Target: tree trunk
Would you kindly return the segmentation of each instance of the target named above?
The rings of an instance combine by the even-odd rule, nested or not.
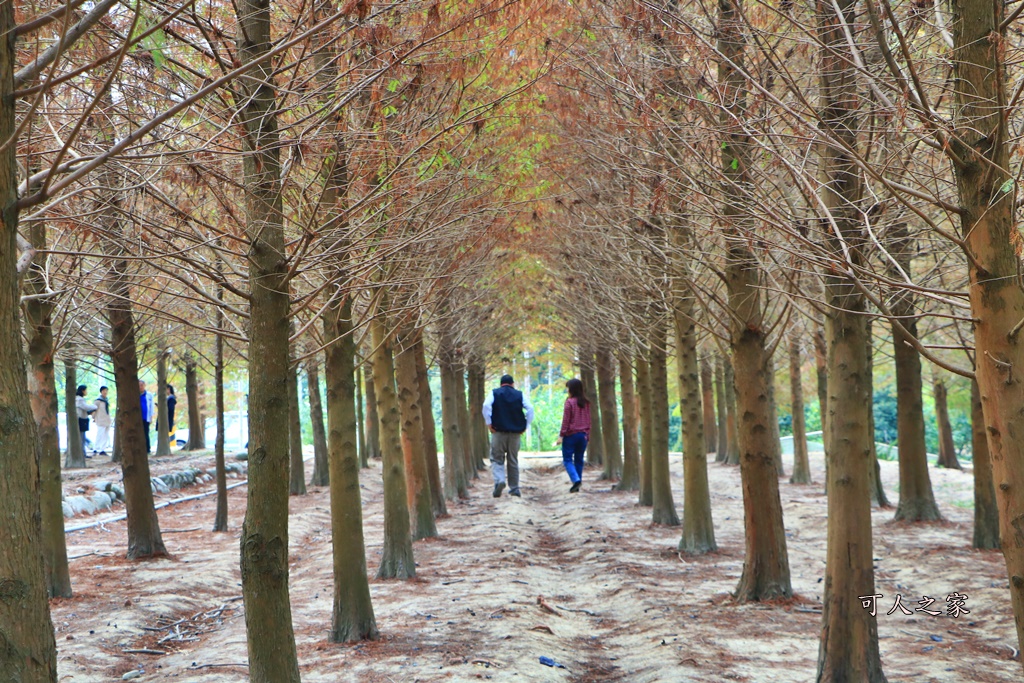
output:
[[[473,429],[474,450],[477,469],[486,470],[489,451],[489,432],[482,413],[482,406],[486,396],[486,371],[484,363],[479,357],[472,356],[468,366],[468,377],[470,412]]]
[[[956,454],[948,408],[948,392],[943,379],[937,374],[933,374],[933,390],[939,447],[937,466],[954,469],[962,469]]]
[[[119,419],[118,414],[119,410],[115,409],[112,422],[113,428],[113,432],[111,448],[111,463],[121,463],[123,460],[121,440],[120,435],[116,428]]]
[[[870,446],[871,452],[868,476],[872,503],[882,508],[887,508],[891,507],[887,498],[882,481],[875,437],[875,424],[873,406],[874,389],[873,380],[874,375],[873,366],[873,344],[872,321],[868,320],[866,325],[867,333],[867,343],[865,347],[866,354],[868,391],[870,396],[868,413],[869,417],[868,424],[868,432],[870,436]]]
[[[192,353],[187,353],[185,357],[185,367],[187,411],[189,434],[185,449],[189,451],[205,449],[205,426],[201,417],[199,401],[198,382],[198,365]]]
[[[734,369],[731,360],[726,359],[724,373],[725,379],[727,439],[727,456],[725,462],[729,465],[740,465],[739,430],[737,416],[737,401]]]
[[[466,474],[467,479],[479,479],[479,474],[477,466],[478,459],[473,452],[473,444],[471,436],[471,424],[466,387],[466,367],[461,353],[456,368],[458,380],[455,386],[460,432],[462,442],[464,459],[463,464],[463,470]]]
[[[108,165],[100,172],[100,182],[108,191],[106,202],[100,206],[100,222],[106,229],[106,237],[100,242],[109,263],[107,278],[108,297],[106,309],[110,330],[112,360],[118,399],[118,408],[116,412],[115,439],[119,439],[122,457],[121,464],[127,516],[128,559],[139,559],[166,555],[154,503],[148,452],[139,396],[138,363],[135,324],[133,315],[128,261],[124,257],[124,247],[120,240],[123,233],[118,177]]]
[[[358,456],[361,468],[367,468],[369,464],[367,451],[368,447],[365,425],[364,400],[363,381],[364,383],[362,364],[358,364],[356,371],[355,387],[356,397],[357,440],[358,446]]]
[[[724,360],[720,354],[715,353],[715,393],[717,413],[716,462],[724,462],[728,459],[729,433],[728,413],[726,396]]]
[[[415,348],[415,356],[417,367],[417,375],[420,381],[420,389],[422,417],[425,445],[425,455],[431,492],[432,508],[435,516],[447,515],[444,486],[441,479],[436,436],[436,426],[432,404],[433,399],[430,387],[428,367],[426,361],[425,344],[421,333]]]
[[[366,426],[366,435],[367,441],[366,458],[381,459],[380,432],[380,423],[378,415],[375,385],[372,362],[364,364],[365,374]]]
[[[1000,548],[999,537],[999,521],[991,463],[988,448],[981,398],[977,382],[973,380],[971,397],[972,401],[972,434],[974,493],[974,529],[972,547],[981,550],[996,549]]]
[[[667,359],[665,350],[666,330],[663,322],[658,320],[654,323],[651,341],[649,368],[651,420],[651,455],[652,523],[676,526],[680,523],[673,500],[669,462],[669,440],[668,436],[669,416]]]
[[[61,467],[58,433],[58,401],[55,378],[52,315],[54,308],[53,300],[44,296],[47,292],[46,273],[39,265],[33,264],[25,278],[26,292],[35,296],[24,303],[24,312],[29,366],[28,383],[30,404],[37,430],[38,463],[40,482],[40,502],[42,529],[41,539],[46,573],[46,586],[49,597],[71,597],[72,591],[69,573],[62,502]],[[39,250],[47,249],[46,226],[45,221],[36,221],[31,225],[30,236],[33,247]]]
[[[603,466],[604,458],[604,446],[601,410],[595,373],[596,364],[593,351],[589,346],[583,345],[580,349],[580,376],[585,394],[591,402],[591,429],[586,456],[587,462],[595,466]]]
[[[19,316],[19,284],[16,266],[18,225],[17,192],[19,174],[16,164],[14,70],[16,58],[14,3],[0,3],[0,32],[7,37],[0,52],[0,137],[6,142],[0,150],[0,204],[5,208],[0,214],[0,334],[0,471],[0,499],[3,511],[0,517],[0,664],[3,679],[20,683],[57,683],[57,658],[53,626],[48,605],[40,522],[40,472],[36,457],[36,430],[29,402]]]
[[[307,387],[309,395],[310,414],[313,434],[314,458],[314,467],[310,485],[315,486],[328,486],[330,482],[329,475],[329,460],[322,402],[320,391],[319,372],[317,354],[309,357],[305,363],[307,378]]]
[[[66,447],[64,468],[69,469],[80,469],[86,467],[84,446],[78,424],[76,407],[77,373],[77,360],[71,355],[69,349],[69,355],[64,358],[65,378]]]
[[[421,385],[416,359],[416,345],[420,332],[414,331],[399,335],[395,360],[395,367],[401,423],[401,444],[404,458],[407,504],[410,512],[411,532],[413,540],[437,536],[425,450],[426,444],[420,389]]]
[[[251,679],[254,683],[296,683],[300,681],[289,597],[288,576],[289,416],[289,286],[282,213],[280,149],[272,62],[265,61],[251,68],[238,83],[240,108],[238,119],[243,128],[243,183],[245,198],[250,306],[249,345],[249,456],[247,504],[240,542],[242,587]],[[237,19],[237,60],[245,65],[265,56],[271,47],[269,0],[241,0],[234,5]]]
[[[794,467],[790,482],[796,484],[811,484],[811,478],[805,420],[802,375],[801,343],[799,333],[794,329],[790,336],[789,349],[789,358],[792,422],[792,430],[794,449]]]
[[[969,287],[976,351],[976,368],[1000,517],[1000,537],[1008,574],[1019,648],[1024,649],[1024,376],[1024,342],[1019,321],[1024,320],[1024,291],[1019,287],[1020,265],[1018,254],[1020,234],[1015,212],[1018,197],[1010,160],[1011,145],[1017,145],[1007,109],[1007,44],[1006,5],[978,0],[954,0],[951,4],[954,48],[951,60],[955,82],[973,86],[955,88],[953,112],[955,135],[950,137],[951,149],[958,161],[955,174],[960,200],[961,233],[970,256]]]
[[[703,427],[705,438],[705,449],[707,453],[715,453],[717,449],[717,436],[714,389],[714,369],[706,354],[700,358],[700,371],[702,398],[703,420]]]
[[[329,342],[325,350],[325,378],[327,389],[328,448],[330,463],[330,490],[332,530],[334,590],[332,622],[329,638],[333,642],[348,642],[379,637],[369,590],[362,517],[361,493],[359,482],[360,465],[357,450],[357,418],[354,398],[355,342],[353,338],[351,301],[347,296],[343,302],[329,306],[324,317],[324,336]]]
[[[167,359],[170,353],[169,349],[161,348],[157,360],[157,394],[155,402],[157,409],[157,437],[156,456],[170,456],[170,450],[169,431],[170,431],[168,398],[167,389]]]
[[[637,385],[638,402],[640,419],[640,475],[639,502],[640,506],[653,506],[652,464],[654,443],[653,438],[651,385],[650,372],[650,363],[643,352],[639,352],[636,357]]]
[[[615,489],[622,491],[638,491],[640,484],[640,454],[637,416],[638,412],[636,390],[634,382],[631,356],[628,351],[622,351],[618,357],[622,408],[623,440],[623,465],[622,476]]]
[[[817,682],[885,683],[878,650],[877,622],[873,612],[862,608],[861,597],[875,595],[869,472],[877,461],[873,453],[871,343],[865,299],[852,280],[839,274],[864,267],[865,238],[861,208],[862,190],[860,171],[854,159],[858,145],[858,76],[845,31],[855,20],[855,0],[836,0],[834,9],[821,2],[817,18],[820,43],[819,112],[830,139],[843,141],[820,144],[821,202],[830,215],[822,231],[833,261],[842,264],[825,277],[825,301],[829,314],[826,331],[828,346],[828,428],[827,433],[828,485],[827,548]]]
[[[383,466],[384,490],[384,542],[381,561],[377,574],[379,579],[415,577],[415,569],[410,528],[410,513],[406,495],[407,490],[401,436],[401,421],[394,380],[393,340],[386,330],[383,314],[378,314],[369,322],[374,350],[372,355],[377,409],[380,420],[380,443]]]
[[[928,468],[922,393],[922,372],[919,352],[910,343],[904,329],[913,337],[917,337],[917,319],[914,315],[913,298],[908,290],[901,290],[890,305],[892,313],[899,317],[902,327],[893,324],[892,329],[897,400],[897,427],[899,470],[899,501],[894,519],[909,522],[941,520],[934,497]],[[905,272],[910,272],[910,247],[905,224],[891,228],[892,245],[889,250]]]
[[[228,528],[228,508],[225,451],[225,429],[224,370],[224,340],[222,332],[224,328],[224,311],[219,306],[216,310],[216,327],[218,332],[215,339],[214,381],[215,385],[215,412],[216,430],[215,445],[216,509],[213,532],[226,532]],[[223,301],[223,288],[218,286],[218,299]]]
[[[692,554],[702,554],[717,549],[714,534],[707,470],[708,443],[705,437],[704,429],[708,416],[702,405],[701,372],[698,367],[697,332],[695,321],[695,297],[688,285],[682,284],[674,299],[674,321],[679,390],[679,405],[682,422],[684,485],[684,505],[681,537],[677,549]],[[687,236],[683,239],[688,245],[692,238]],[[713,431],[714,417],[712,412],[710,423]],[[705,387],[710,388],[710,383],[705,383]]]
[[[615,480],[621,477],[623,465],[620,440],[615,388],[616,371],[614,357],[604,344],[600,344],[596,354],[596,368],[598,395],[600,406],[601,431],[603,443],[603,468],[602,479]]]
[[[449,357],[442,355],[439,359],[441,378],[442,406],[442,425],[444,456],[444,490],[446,500],[451,501],[468,497],[467,479],[464,470],[463,440],[461,435],[458,412],[456,388],[459,377],[456,367]],[[442,350],[443,355],[448,351],[446,346]]]
[[[785,476],[784,464],[782,459],[781,446],[781,432],[779,426],[777,404],[775,398],[775,377],[776,373],[773,354],[769,353],[767,359],[767,375],[769,379],[767,383],[768,393],[768,423],[771,434],[771,439],[775,442],[774,457],[778,476],[781,477]]]
[[[300,418],[298,375],[299,370],[297,366],[290,366],[288,370],[287,385],[288,417],[289,473],[289,495],[306,495],[307,491],[305,480],[301,417]]]

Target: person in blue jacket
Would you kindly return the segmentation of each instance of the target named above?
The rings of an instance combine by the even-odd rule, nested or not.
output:
[[[140,398],[140,405],[142,416],[142,421],[145,439],[146,454],[150,452],[151,445],[150,438],[150,427],[153,410],[152,396],[146,390],[146,382],[139,380]]]
[[[482,414],[492,434],[490,456],[491,466],[494,483],[493,497],[500,497],[506,485],[506,464],[507,466],[507,483],[510,495],[520,497],[518,456],[522,434],[527,431],[534,418],[534,410],[527,396],[515,389],[513,378],[506,374],[501,377],[500,386],[487,397],[482,408]]]

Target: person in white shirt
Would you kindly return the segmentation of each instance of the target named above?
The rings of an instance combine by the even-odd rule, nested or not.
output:
[[[507,374],[502,376],[499,387],[489,394],[482,407],[482,413],[485,421],[492,433],[490,455],[492,474],[494,481],[493,497],[499,498],[506,485],[506,471],[510,496],[520,497],[518,456],[522,434],[527,431],[534,418],[534,410],[527,396],[514,388],[513,378]]]
[[[87,441],[86,434],[89,428],[89,415],[95,412],[96,408],[88,404],[85,398],[87,391],[86,385],[79,385],[76,390],[75,405],[76,412],[83,450]],[[87,458],[93,456],[85,454]]]
[[[109,409],[108,391],[108,387],[104,386],[100,388],[100,395],[95,402],[95,411],[93,419],[97,429],[97,434],[93,446],[93,454],[107,456],[106,449],[110,447],[111,417]]]

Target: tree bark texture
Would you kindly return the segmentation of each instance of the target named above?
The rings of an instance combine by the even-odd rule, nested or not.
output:
[[[221,333],[224,325],[224,313],[222,308],[218,307],[215,312],[217,333],[215,340],[214,379],[215,387],[215,411],[216,433],[214,449],[215,457],[216,499],[216,511],[213,532],[226,532],[228,528],[228,509],[225,452],[225,431],[224,362],[224,339]],[[223,288],[218,287],[218,298],[223,300]]]
[[[24,303],[24,313],[29,367],[28,384],[30,404],[37,431],[38,464],[40,479],[40,500],[42,531],[41,539],[46,572],[46,586],[49,597],[71,597],[72,589],[69,572],[62,501],[61,466],[58,433],[58,399],[56,388],[52,318],[54,307],[53,300],[45,297],[47,289],[45,273],[38,264],[32,264],[25,278],[25,290],[34,297]],[[31,243],[38,251],[47,249],[46,227],[45,221],[35,221],[30,230]]]
[[[426,457],[425,434],[420,390],[421,384],[416,361],[416,347],[419,331],[403,331],[399,334],[395,357],[396,379],[401,422],[401,442],[404,460],[407,501],[410,514],[412,540],[437,536]]]
[[[189,436],[185,446],[185,451],[202,450],[206,448],[205,437],[205,426],[201,417],[199,401],[198,365],[193,354],[189,353],[185,357],[185,364],[187,415],[189,430]]]
[[[724,360],[721,354],[715,353],[715,396],[717,412],[716,461],[724,463],[728,458],[729,430],[727,416],[727,408]]]
[[[692,554],[702,554],[716,549],[707,471],[708,444],[705,438],[704,428],[707,415],[702,406],[701,372],[698,366],[697,331],[694,316],[696,312],[694,295],[687,285],[674,298],[674,322],[679,391],[679,403],[683,444],[684,500],[682,531],[678,550]],[[714,420],[711,415],[712,429]]]
[[[623,435],[623,467],[621,479],[616,486],[617,491],[638,491],[640,484],[640,454],[638,424],[638,411],[636,389],[633,374],[633,364],[629,351],[623,351],[618,355],[620,390],[621,394]]]
[[[703,412],[703,427],[705,439],[705,449],[707,453],[713,453],[717,451],[717,433],[715,409],[714,384],[714,368],[708,357],[705,355],[700,358],[700,372],[702,399],[701,403]]]
[[[996,549],[1000,548],[999,535],[999,518],[992,471],[992,466],[989,454],[980,392],[977,382],[972,381],[972,434],[974,497],[974,525],[972,547],[981,550]]]
[[[482,413],[482,406],[486,396],[486,369],[482,360],[475,355],[471,355],[467,367],[468,398],[475,462],[477,469],[486,469],[489,453],[489,432]]]
[[[77,373],[77,360],[68,351],[68,355],[64,358],[65,380],[64,390],[65,394],[66,449],[64,468],[69,469],[80,469],[86,467],[84,445],[78,423],[76,407]]]
[[[444,491],[446,500],[453,501],[468,497],[468,483],[464,465],[463,442],[458,411],[457,384],[461,379],[457,366],[451,358],[452,352],[444,337],[442,337],[442,348],[438,358],[441,376],[442,410],[442,424],[444,459]]]
[[[794,451],[794,467],[790,482],[796,484],[811,484],[811,478],[804,409],[804,404],[802,380],[802,364],[801,345],[799,332],[794,330],[790,335],[789,344],[789,361],[793,441]]]
[[[380,439],[384,484],[384,543],[377,577],[382,579],[397,578],[403,579],[415,577],[415,573],[404,461],[401,437],[401,419],[395,385],[394,356],[394,340],[386,329],[382,314],[378,314],[369,322],[374,349],[372,356],[374,369],[374,380],[378,415],[380,419]]]
[[[718,79],[724,104],[720,117],[723,133],[720,147],[721,166],[727,182],[723,183],[723,213],[726,224],[727,260],[725,275],[731,322],[730,332],[736,406],[739,459],[744,506],[746,552],[743,571],[734,597],[741,602],[792,596],[781,502],[779,494],[777,461],[780,445],[774,436],[778,425],[773,426],[771,377],[763,307],[763,274],[748,237],[741,229],[757,230],[755,226],[746,225],[744,186],[750,184],[750,142],[744,129],[735,122],[747,119],[747,82],[744,74],[746,49],[741,0],[720,0],[718,8]]]
[[[616,370],[614,357],[605,345],[601,344],[596,352],[596,368],[598,395],[600,407],[601,431],[604,455],[602,479],[617,480],[622,476],[622,457],[619,433],[619,424],[615,388]]]
[[[334,592],[331,630],[329,636],[331,642],[346,642],[378,638],[378,633],[369,590],[362,517],[361,494],[359,483],[360,462],[357,447],[357,420],[354,396],[355,344],[352,333],[352,315],[350,298],[334,304],[327,309],[324,320],[324,337],[330,341],[325,350],[325,377],[327,392],[327,415],[330,491],[333,548]]]
[[[433,399],[430,387],[428,367],[426,361],[426,351],[422,333],[415,346],[415,357],[417,368],[417,373],[420,383],[421,406],[425,446],[425,454],[431,493],[432,507],[435,517],[447,514],[444,489],[441,477],[436,436],[436,426],[432,404]]]
[[[373,367],[372,362],[368,362],[363,365],[365,374],[366,435],[367,442],[366,458],[381,459],[380,437],[380,428],[377,407],[375,384],[373,376]]]
[[[593,350],[590,346],[583,345],[580,349],[580,376],[585,394],[590,401],[591,415],[591,429],[586,456],[587,463],[596,466],[603,466],[605,456],[604,451],[603,425],[595,371],[596,371],[596,363]]]
[[[737,397],[734,368],[731,359],[726,358],[724,372],[726,407],[726,422],[727,442],[725,463],[729,465],[740,465],[739,426],[737,416]]]
[[[1000,537],[1008,574],[1019,648],[1024,649],[1024,339],[1019,321],[1024,320],[1024,292],[1019,285],[1020,263],[1014,242],[1021,237],[1015,215],[1017,196],[1010,160],[1011,145],[1015,145],[1007,111],[1007,46],[1006,5],[982,0],[952,0],[951,5],[954,48],[951,58],[955,82],[973,86],[956,88],[953,107],[956,135],[950,151],[957,156],[955,172],[961,207],[961,232],[971,259],[969,269],[970,293],[976,352],[976,373],[986,428],[1000,520]]]
[[[819,153],[822,204],[830,213],[822,222],[825,243],[833,259],[842,265],[825,277],[825,302],[829,311],[826,326],[828,383],[827,477],[828,503],[826,564],[817,681],[821,683],[885,683],[879,655],[876,617],[862,607],[861,596],[875,595],[869,474],[877,462],[873,449],[871,341],[865,299],[853,280],[843,274],[846,265],[851,269],[863,268],[865,239],[860,205],[863,191],[860,170],[853,158],[858,145],[858,76],[844,30],[856,20],[856,0],[836,0],[835,4],[818,3],[817,30],[820,42],[819,113],[831,142],[820,144]]]
[[[944,381],[939,375],[933,374],[933,391],[939,447],[937,466],[954,469],[962,469],[957,457],[948,408],[948,391]]]
[[[927,459],[922,391],[922,373],[920,355],[917,349],[910,344],[911,337],[917,337],[917,319],[914,315],[914,301],[909,290],[904,289],[897,293],[890,306],[894,315],[899,316],[901,326],[893,325],[892,329],[897,400],[897,435],[899,466],[899,499],[894,519],[908,522],[933,521],[941,519],[933,494]],[[904,272],[910,272],[910,245],[904,224],[891,231],[892,243],[889,250]]]
[[[289,407],[289,292],[282,212],[280,151],[273,64],[264,60],[238,81],[242,106],[238,117],[243,129],[243,178],[248,246],[250,312],[249,341],[249,456],[247,504],[241,535],[241,573],[251,680],[255,683],[299,683],[299,675],[288,588]],[[237,18],[237,60],[246,65],[271,51],[270,0],[241,0],[234,6]]]
[[[662,321],[656,321],[653,325],[649,361],[652,447],[651,454],[652,523],[676,526],[680,523],[673,500],[669,462],[669,414],[667,356],[665,349],[667,329]]]
[[[356,397],[357,437],[359,462],[362,468],[367,468],[369,465],[368,452],[367,454],[368,445],[365,426],[364,393],[363,389],[364,383],[362,364],[357,365],[355,385]]]
[[[307,491],[305,480],[304,461],[302,437],[302,429],[299,404],[300,394],[298,379],[298,366],[290,366],[288,371],[287,386],[288,417],[289,471],[289,495],[305,495]]]
[[[314,468],[310,483],[313,486],[328,486],[330,482],[329,467],[329,459],[322,401],[320,389],[318,358],[314,355],[307,359],[305,363],[313,437],[314,455]]]
[[[478,465],[479,459],[474,453],[471,429],[471,424],[466,387],[466,368],[464,356],[459,353],[456,368],[458,379],[455,385],[460,432],[462,439],[464,461],[463,466],[467,479],[479,479]]]
[[[637,383],[637,388],[640,422],[640,449],[641,453],[640,470],[640,484],[638,501],[641,506],[653,506],[652,465],[653,449],[654,445],[653,438],[651,385],[650,374],[650,363],[645,353],[641,352],[636,355]]]
[[[867,367],[867,380],[869,384],[868,389],[870,397],[868,415],[868,431],[870,438],[871,457],[869,463],[868,477],[872,503],[881,508],[887,508],[891,507],[887,498],[882,481],[875,437],[874,405],[873,401],[874,393],[874,371],[873,367],[874,357],[872,326],[872,321],[868,320],[866,328],[867,332],[867,343],[865,347]]]
[[[18,225],[17,192],[19,174],[16,163],[16,144],[9,142],[15,135],[15,103],[13,74],[16,62],[14,3],[0,3],[0,30],[7,38],[0,49],[0,138],[8,142],[0,150],[0,275],[0,425],[0,498],[3,502],[3,513],[0,518],[0,636],[0,670],[7,679],[24,683],[57,683],[57,659],[53,626],[49,612],[41,537],[39,464],[36,459],[36,430],[29,402],[19,316],[19,284],[16,266]]]

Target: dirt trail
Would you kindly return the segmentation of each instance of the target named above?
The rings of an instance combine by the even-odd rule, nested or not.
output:
[[[523,498],[492,498],[488,473],[438,526],[443,537],[415,543],[418,577],[412,581],[372,581],[371,590],[382,639],[343,647],[328,643],[332,583],[328,492],[321,488],[291,499],[291,596],[303,678],[305,682],[526,681],[605,682],[768,681],[799,682],[813,680],[820,620],[820,587],[825,545],[825,498],[819,487],[781,484],[794,587],[800,597],[784,605],[735,605],[728,597],[742,569],[743,533],[738,469],[709,463],[718,553],[688,558],[675,552],[679,529],[650,526],[650,509],[637,507],[635,494],[614,492],[588,469],[583,492],[570,496],[565,472],[530,461],[523,475]],[[238,535],[247,493],[243,487],[230,492],[231,533],[212,534],[213,498],[183,503],[159,511],[171,559],[131,564],[123,559],[123,521],[68,535],[75,598],[53,602],[62,681],[111,681],[131,670],[145,670],[139,681],[246,681],[246,646],[238,567]],[[917,526],[891,524],[892,510],[874,511],[880,632],[883,661],[889,681],[1018,681],[1020,664],[1011,660],[1014,633],[1000,554],[970,551],[970,473],[934,470],[932,474],[945,523]],[[382,534],[380,467],[375,465],[362,477],[368,565],[372,574],[379,562]],[[970,613],[959,618],[885,615],[898,591],[913,610],[921,595],[934,596],[943,612],[945,596],[955,590],[967,594]],[[882,463],[885,485],[895,498],[896,463]],[[677,505],[681,505],[681,465],[675,457],[672,466]],[[816,482],[823,478],[820,453],[812,457]],[[567,668],[549,668],[538,661],[544,655]],[[145,648],[167,654],[124,653]],[[159,640],[177,631],[182,639]],[[197,486],[174,495],[199,493]]]

